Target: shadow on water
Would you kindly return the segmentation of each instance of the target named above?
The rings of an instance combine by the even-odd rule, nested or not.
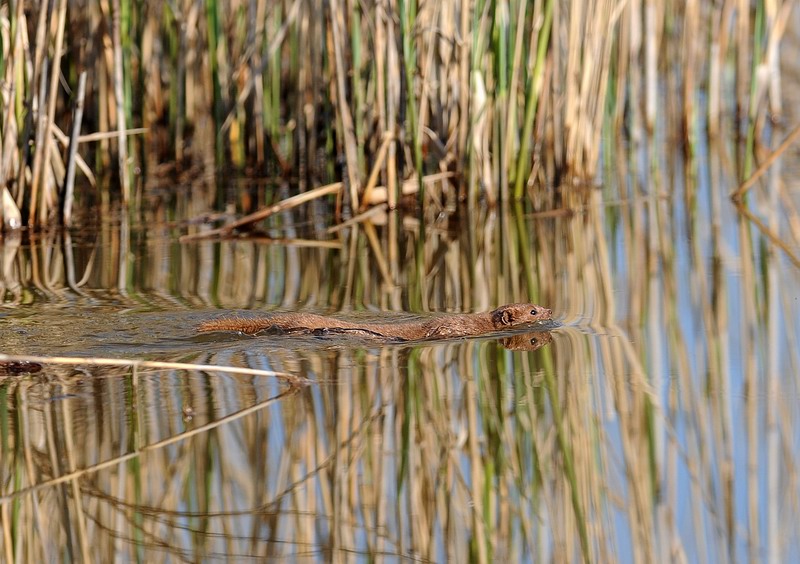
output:
[[[134,560],[201,560],[288,557],[320,560],[398,556],[419,560],[605,561],[734,560],[777,554],[790,561],[800,553],[795,498],[799,449],[792,430],[798,421],[798,272],[726,208],[719,223],[703,221],[714,203],[699,196],[690,211],[676,194],[690,186],[668,187],[656,173],[650,197],[629,196],[623,182],[611,182],[603,191],[620,191],[617,201],[598,190],[562,189],[557,206],[570,212],[541,218],[517,207],[474,211],[446,209],[430,219],[423,239],[418,219],[390,213],[328,234],[324,220],[331,212],[321,202],[272,217],[255,237],[179,243],[180,234],[205,227],[165,221],[172,214],[154,205],[140,226],[108,222],[92,233],[48,233],[35,240],[4,240],[0,338],[4,354],[85,359],[2,361],[0,373],[0,552],[6,560]],[[530,300],[554,309],[559,319],[540,331],[421,343],[385,344],[359,338],[197,334],[197,324],[235,309],[258,314],[277,310],[308,311],[381,321],[428,317],[435,312],[486,311],[499,304]],[[193,198],[175,204],[188,218],[206,213]]]

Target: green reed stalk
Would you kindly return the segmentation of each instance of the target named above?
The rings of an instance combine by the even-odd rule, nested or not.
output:
[[[482,23],[484,16],[485,0],[475,0],[472,12],[471,30],[469,36],[471,37],[469,66],[467,79],[464,92],[469,101],[465,107],[469,109],[460,118],[468,124],[468,130],[467,142],[464,148],[465,154],[461,156],[468,164],[469,175],[468,180],[468,192],[467,196],[468,202],[473,203],[477,201],[478,178],[482,175],[482,165],[476,162],[476,154],[474,148],[478,135],[475,130],[474,125],[480,118],[480,114],[486,111],[486,107],[476,108],[481,100],[473,100],[474,92],[478,91],[482,82],[485,87],[484,72],[482,62],[483,48]]]
[[[423,178],[422,147],[420,133],[418,129],[417,106],[414,83],[416,72],[416,50],[413,42],[417,11],[416,0],[398,0],[398,6],[400,13],[400,28],[406,84],[406,101],[408,114],[406,120],[412,143],[412,152],[418,183],[418,202],[421,209],[424,203],[425,188]]]
[[[214,120],[216,125],[215,130],[222,122],[223,118],[223,110],[221,104],[222,95],[219,74],[218,50],[221,37],[221,29],[219,19],[219,6],[215,0],[209,0],[206,4],[206,21],[208,53],[207,52],[213,94],[212,97],[212,108]],[[218,130],[218,137],[216,143],[216,147],[217,159],[222,162],[225,154],[224,143],[222,136],[222,132]]]
[[[511,68],[508,55],[511,34],[510,29],[508,0],[500,0],[496,6],[493,39],[496,64],[496,74],[497,84],[496,105],[498,118],[494,120],[494,134],[499,146],[499,161],[500,195],[502,201],[508,201],[508,182],[507,165],[509,148],[506,143],[506,138],[503,134],[503,129],[507,123],[509,111],[508,90],[508,79]],[[522,21],[517,25],[523,25]]]
[[[270,135],[273,139],[279,134],[280,120],[281,59],[280,49],[276,49],[269,62],[269,72],[266,78],[266,83],[267,91],[264,97],[264,112],[267,122],[267,129]],[[280,15],[276,15],[271,23],[272,33],[277,33],[281,26],[281,19]],[[267,44],[269,39],[264,39]]]
[[[366,171],[364,151],[365,147],[364,126],[365,93],[363,87],[361,74],[362,64],[362,43],[360,6],[356,3],[350,11],[351,50],[352,62],[352,97],[354,105],[354,123],[357,142],[357,160],[359,170]]]
[[[758,105],[759,101],[757,94],[759,85],[758,70],[762,56],[765,31],[765,19],[763,2],[757,2],[753,30],[751,72],[750,79],[748,121],[744,158],[742,179],[748,179],[752,173],[754,155],[753,153],[756,135]]]
[[[545,64],[545,58],[550,37],[553,11],[553,0],[546,0],[543,24],[537,36],[537,53],[535,65],[527,86],[526,106],[520,150],[518,155],[515,180],[514,199],[518,200],[522,198],[525,184],[527,182],[528,166],[530,159],[530,144],[539,96],[543,85],[542,80]]]
[[[125,106],[124,65],[122,38],[122,25],[123,25],[121,0],[112,0],[112,34],[113,56],[113,89],[117,123],[117,137],[118,145],[117,149],[119,178],[122,189],[122,199],[123,205],[127,206],[130,201],[130,180],[127,163],[127,136],[125,132],[127,126]]]

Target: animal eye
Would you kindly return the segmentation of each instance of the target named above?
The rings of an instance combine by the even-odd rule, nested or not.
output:
[[[537,345],[538,343],[538,339],[536,338],[531,338],[530,340],[530,344],[533,345]]]
[[[537,310],[535,308],[531,310],[531,315],[535,315],[537,314]]]

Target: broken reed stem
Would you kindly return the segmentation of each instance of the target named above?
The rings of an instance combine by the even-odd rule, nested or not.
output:
[[[102,132],[103,131],[82,135],[78,137],[78,144],[82,143],[93,142],[119,137],[120,133],[119,131],[108,132],[110,131]],[[141,127],[143,128],[129,128],[122,133],[126,136],[142,134],[148,132],[148,128]]]
[[[181,242],[214,237],[231,235],[235,230],[262,220],[276,213],[287,210],[312,200],[331,194],[338,193],[342,188],[343,182],[337,182],[332,184],[320,187],[283,200],[271,206],[248,215],[234,222],[219,228],[193,234],[185,235],[180,238]]]
[[[63,200],[63,222],[66,227],[70,227],[72,223],[72,206],[74,195],[74,185],[77,151],[82,120],[83,113],[86,81],[87,74],[85,70],[80,74],[75,109],[74,111],[72,133],[70,139],[66,169],[66,176]]]
[[[371,194],[377,183],[380,173],[383,168],[387,152],[390,145],[394,140],[394,136],[390,133],[384,135],[384,139],[379,149],[370,175],[362,195],[360,211],[364,211],[369,204]],[[392,207],[397,202],[390,202],[390,207]]]
[[[58,365],[79,366],[83,365],[106,366],[126,366],[136,369],[144,368],[176,370],[189,370],[209,372],[225,372],[246,375],[275,377],[284,379],[291,383],[304,384],[308,382],[304,377],[288,373],[259,369],[201,364],[129,359],[121,359],[101,357],[75,357],[15,355],[0,353],[0,361],[5,363],[22,362],[35,363],[45,365]]]

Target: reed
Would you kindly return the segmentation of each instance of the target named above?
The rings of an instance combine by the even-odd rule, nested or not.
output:
[[[32,235],[32,245],[16,248],[8,236],[0,282],[13,329],[3,325],[6,350],[29,348],[54,335],[82,333],[77,315],[25,315],[40,302],[93,312],[85,322],[94,338],[108,330],[120,335],[142,324],[141,309],[160,310],[162,330],[175,346],[162,362],[112,359],[54,359],[39,376],[0,378],[0,550],[8,561],[42,559],[71,550],[76,557],[102,560],[114,555],[196,560],[216,554],[272,557],[326,550],[336,554],[405,555],[449,560],[662,561],[677,553],[691,560],[735,560],[766,553],[785,560],[796,543],[796,503],[781,485],[797,483],[798,448],[789,441],[797,418],[798,313],[796,268],[750,221],[731,222],[735,211],[722,196],[738,185],[737,172],[725,145],[709,147],[709,208],[682,205],[702,182],[690,157],[679,175],[655,166],[648,174],[649,196],[628,197],[623,179],[635,178],[638,156],[611,154],[620,191],[573,188],[537,196],[548,209],[561,205],[570,214],[530,214],[525,205],[451,213],[430,207],[422,219],[372,211],[331,232],[332,244],[308,244],[315,215],[302,206],[279,208],[264,223],[273,245],[263,237],[178,242],[164,209],[148,209],[147,221],[163,245],[125,233],[128,226],[104,226],[95,254],[60,231]],[[358,309],[477,310],[516,299],[542,301],[563,314],[565,323],[548,347],[532,352],[511,351],[490,340],[372,348],[329,343],[223,342],[199,349],[188,320],[196,307]],[[177,206],[185,215],[217,188],[208,184],[205,194],[180,194]],[[254,190],[257,203],[287,188]],[[98,303],[126,313],[97,315]],[[778,198],[779,181],[772,177],[770,197]],[[764,226],[780,230],[779,218],[769,217]]]
[[[659,123],[680,122],[686,144],[698,133],[698,112],[708,115],[708,132],[718,135],[733,117],[744,137],[742,178],[751,170],[750,160],[768,132],[762,127],[767,109],[780,110],[780,79],[777,54],[791,15],[791,2],[691,2],[676,16],[661,4],[596,0],[557,3],[550,0],[518,0],[421,3],[416,0],[333,1],[261,0],[172,5],[154,0],[141,4],[118,0],[77,9],[63,1],[50,8],[25,13],[20,3],[0,2],[2,96],[0,100],[0,182],[12,198],[4,198],[4,217],[20,216],[31,227],[52,224],[63,199],[65,147],[55,139],[71,127],[73,96],[81,72],[88,73],[82,131],[117,134],[90,149],[82,143],[77,152],[101,178],[111,177],[118,198],[137,210],[134,196],[158,175],[158,163],[176,161],[182,170],[212,166],[204,147],[209,129],[216,166],[288,174],[300,170],[312,186],[344,179],[353,211],[359,209],[364,183],[377,162],[393,208],[400,201],[399,180],[417,178],[417,203],[427,206],[423,176],[445,170],[461,173],[470,200],[522,199],[563,178],[596,179],[606,123],[616,137],[644,126],[645,135],[653,135]],[[87,206],[110,195],[86,182],[76,183],[75,204]],[[664,86],[678,94],[673,104],[661,105],[659,91]],[[736,58],[736,74],[724,73],[725,61]],[[145,139],[130,136],[130,129],[145,128]],[[338,173],[328,164],[339,158],[345,167]],[[131,173],[149,162],[144,179]],[[389,135],[394,140],[384,153],[380,150]],[[658,75],[668,62],[671,75]],[[707,107],[697,107],[703,92]]]

